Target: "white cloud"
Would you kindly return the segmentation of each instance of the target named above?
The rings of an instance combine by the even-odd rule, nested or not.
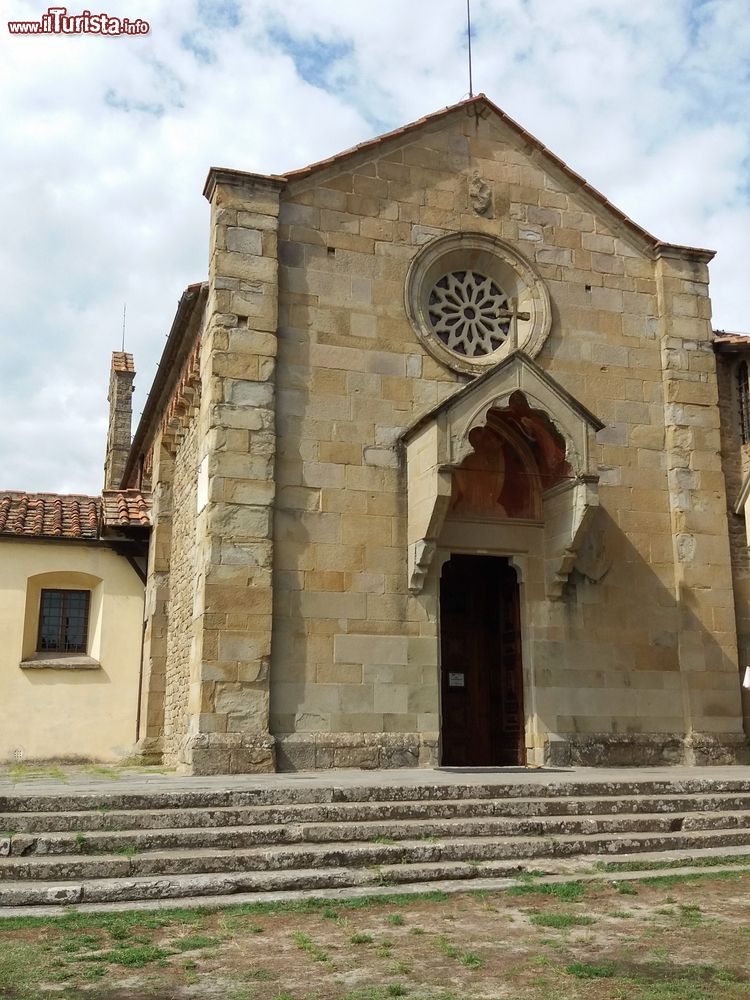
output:
[[[6,290],[0,332],[0,447],[5,487],[97,491],[100,486],[109,353],[119,345],[122,304],[128,302],[127,344],[138,366],[136,409],[141,408],[183,287],[206,275],[207,207],[200,193],[210,164],[262,171],[291,170],[460,99],[468,91],[463,0],[379,0],[378,4],[346,0],[193,0],[115,0],[106,11],[151,21],[149,36],[21,38],[7,34],[4,20],[34,19],[47,8],[43,0],[9,0],[0,23],[0,207],[5,237],[0,255]],[[750,25],[744,0],[661,0],[657,3],[608,0],[474,0],[474,81],[490,97],[646,228],[668,241],[711,246],[719,251],[711,270],[715,323],[730,330],[750,327],[746,306],[745,234],[750,223],[750,139],[748,132]]]

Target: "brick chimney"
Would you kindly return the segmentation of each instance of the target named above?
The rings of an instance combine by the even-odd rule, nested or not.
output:
[[[113,351],[112,358],[108,399],[109,405],[109,420],[104,471],[104,489],[119,489],[131,443],[132,397],[135,372],[132,354]]]

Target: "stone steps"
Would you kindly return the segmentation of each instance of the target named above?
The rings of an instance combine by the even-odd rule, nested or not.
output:
[[[569,781],[544,784],[538,782],[496,782],[485,784],[399,784],[324,785],[256,786],[247,790],[223,790],[208,789],[117,792],[110,783],[99,792],[89,793],[22,794],[0,795],[0,814],[14,816],[25,813],[63,813],[81,811],[114,810],[214,809],[223,807],[272,806],[325,803],[441,802],[447,800],[500,800],[521,799],[543,800],[640,797],[698,796],[750,795],[750,779],[687,778],[682,780]]]
[[[532,838],[514,837],[458,837],[436,843],[404,840],[394,844],[365,844],[353,842],[322,844],[295,844],[233,849],[209,848],[156,850],[133,856],[106,854],[90,857],[75,855],[9,858],[0,865],[0,890],[6,881],[60,881],[80,879],[127,878],[156,875],[215,873],[334,867],[359,868],[397,864],[450,861],[479,862],[584,855],[610,856],[623,852],[686,849],[750,844],[750,830],[743,829],[666,833],[635,832],[606,835],[594,834],[564,835]]]
[[[118,859],[120,870],[115,872],[105,864],[87,874],[79,871],[77,877],[66,867],[66,875],[36,879],[25,877],[0,882],[0,907],[152,900],[180,900],[184,898],[295,890],[343,889],[366,886],[423,887],[426,891],[435,883],[450,880],[472,881],[493,878],[512,878],[527,869],[529,860],[542,862],[545,872],[557,862],[580,856],[616,858],[613,847],[631,855],[642,850],[646,856],[664,856],[664,852],[690,850],[692,857],[704,850],[715,855],[722,849],[736,852],[739,845],[735,838],[704,835],[671,835],[668,839],[643,836],[618,841],[576,838],[562,838],[539,846],[538,853],[518,849],[522,845],[506,845],[508,857],[488,857],[488,845],[477,845],[475,840],[449,845],[440,859],[407,860],[403,852],[399,857],[378,851],[381,864],[373,864],[373,853],[360,851],[345,858],[341,849],[326,856],[299,853],[293,858],[266,857],[266,867],[243,868],[248,855],[243,853],[233,862],[235,870],[205,870],[207,859],[194,856],[188,864],[186,853],[165,855],[166,865],[158,865],[158,873],[142,874],[126,869],[122,862],[134,859]],[[449,855],[465,854],[469,847],[477,857],[470,860]],[[741,841],[750,862],[750,835]],[[222,857],[216,851],[213,856],[214,863]]]
[[[0,908],[70,904],[101,904],[300,891],[343,891],[391,885],[413,889],[418,886],[511,877],[526,868],[560,869],[579,860],[680,852],[685,856],[750,850],[750,780],[703,780],[644,781],[464,784],[393,784],[255,786],[244,790],[180,789],[120,793],[110,785],[99,794],[11,795],[0,800]]]
[[[462,862],[445,862],[383,866],[376,869],[329,868],[324,870],[317,868],[259,872],[247,872],[216,874],[176,875],[158,878],[137,878],[127,879],[105,878],[50,886],[44,883],[12,882],[3,885],[2,901],[5,906],[29,906],[56,903],[69,905],[85,901],[91,903],[150,900],[180,900],[184,898],[298,890],[342,889],[366,886],[375,887],[410,885],[429,885],[435,881],[458,880],[473,880],[479,877],[513,877],[523,869],[517,862],[490,862],[480,867]]]
[[[269,824],[399,821],[403,820],[501,817],[590,816],[728,811],[750,814],[750,792],[729,795],[611,796],[554,798],[468,799],[281,804],[276,805],[220,806],[121,810],[112,808],[98,800],[98,807],[81,810],[0,813],[0,830],[17,833],[76,833],[261,826]]]
[[[497,836],[514,837],[544,837],[560,835],[644,832],[653,833],[742,829],[750,826],[750,814],[714,811],[706,812],[606,815],[545,815],[534,818],[511,818],[503,816],[460,817],[374,822],[342,821],[327,823],[280,823],[276,825],[264,825],[216,827],[187,827],[143,830],[99,831],[70,833],[16,834],[11,839],[9,856],[20,857],[61,855],[134,854],[155,850],[203,848],[244,848],[252,846],[360,841],[373,842],[387,838],[395,841]]]

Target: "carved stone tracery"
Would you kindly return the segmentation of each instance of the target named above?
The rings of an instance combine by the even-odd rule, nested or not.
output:
[[[566,458],[566,442],[544,412],[532,409],[523,393],[517,390],[508,398],[508,407],[489,409],[484,426],[476,426],[467,434],[472,450],[453,471],[450,516],[496,519],[512,519],[519,518],[541,521],[543,517],[543,493],[565,480],[573,478],[573,472]]]
[[[507,296],[489,276],[471,270],[449,272],[437,281],[430,294],[428,307],[429,319],[438,338],[451,350],[468,357],[482,356],[494,353],[507,340],[511,319],[498,317],[500,310],[507,311],[509,304]]]
[[[480,233],[463,232],[437,238],[420,248],[410,265],[405,288],[406,311],[417,335],[426,349],[437,361],[458,372],[477,375],[485,374],[518,347],[532,358],[539,352],[551,328],[551,306],[546,286],[531,264],[511,245],[495,237]]]
[[[592,456],[594,435],[604,425],[523,354],[518,351],[484,377],[463,388],[404,434],[407,453],[408,502],[409,586],[412,593],[420,593],[446,517],[507,521],[517,518],[535,521],[542,527],[547,597],[560,597],[598,505],[597,476]]]

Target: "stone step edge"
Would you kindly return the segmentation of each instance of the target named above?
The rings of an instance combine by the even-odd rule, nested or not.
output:
[[[472,861],[482,847],[522,848],[529,845],[546,849],[519,855],[523,859],[555,857],[558,849],[582,845],[574,852],[579,856],[590,856],[592,849],[601,857],[615,857],[630,852],[617,850],[618,845],[629,846],[657,839],[663,846],[654,849],[658,851],[700,849],[711,846],[711,842],[724,837],[746,837],[750,846],[750,830],[692,831],[672,833],[635,832],[631,833],[557,834],[530,838],[519,836],[465,837],[445,838],[441,843],[429,844],[419,840],[404,840],[391,845],[371,844],[364,842],[326,842],[322,844],[290,844],[283,847],[285,855],[319,855],[322,863],[315,871],[325,871],[326,856],[341,854],[349,856],[349,864],[368,853],[379,854],[381,859],[370,862],[370,866],[381,867],[389,864],[391,859],[409,853],[463,850]],[[129,867],[130,859],[120,854],[77,855],[33,855],[0,859],[0,869],[9,873],[16,869],[38,870],[42,882],[44,867],[61,866],[83,869],[87,863],[94,865],[110,864]],[[236,859],[240,857],[262,857],[274,851],[267,844],[248,848],[218,848],[213,850],[184,848],[149,852],[137,856],[152,864],[160,862]],[[114,879],[124,881],[139,877],[156,878],[173,878],[172,874],[153,872],[146,876],[132,875],[124,871]],[[87,879],[86,875],[71,874],[57,881],[69,882]],[[262,874],[266,868],[240,869],[241,874]],[[222,875],[238,874],[231,870],[191,874]],[[0,877],[0,893],[13,879]],[[510,860],[506,858],[481,859],[486,864]],[[691,846],[670,848],[669,844],[678,840]],[[463,863],[459,857],[445,860]],[[280,870],[287,872],[296,870],[291,866]],[[32,874],[25,881],[38,881]],[[395,861],[401,867],[409,861]]]
[[[557,782],[546,785],[537,783],[467,784],[372,785],[270,788],[258,787],[246,790],[208,791],[183,791],[119,792],[115,789],[55,794],[30,792],[0,796],[0,812],[53,812],[76,811],[71,802],[95,811],[105,802],[130,802],[135,809],[154,809],[154,802],[161,801],[164,808],[190,807],[194,804],[206,808],[237,805],[279,805],[366,802],[442,801],[448,799],[526,798],[537,799],[607,797],[622,795],[718,794],[750,792],[750,779],[714,779],[707,777],[669,781],[662,779]],[[54,809],[33,808],[40,803],[51,803]]]
[[[370,843],[366,836],[369,831],[377,838],[383,835],[376,831],[385,825],[398,843],[416,839],[412,837],[396,837],[402,824],[414,827],[484,827],[488,825],[512,825],[539,826],[540,832],[531,830],[508,835],[513,837],[556,835],[543,829],[562,823],[583,825],[588,824],[681,824],[678,830],[599,830],[581,831],[593,836],[636,833],[737,831],[745,827],[719,825],[696,829],[682,827],[685,822],[692,823],[705,817],[718,822],[737,818],[737,811],[714,810],[653,813],[542,815],[536,816],[426,817],[352,821],[343,820],[295,821],[249,826],[242,825],[222,827],[173,827],[154,829],[130,829],[85,831],[85,837],[92,850],[83,850],[69,854],[57,854],[53,852],[11,853],[10,858],[73,857],[105,857],[95,851],[97,842],[112,839],[126,842],[142,838],[166,839],[183,835],[210,840],[216,837],[234,835],[240,838],[254,834],[279,834],[279,840],[269,839],[248,846],[257,848],[301,844]],[[72,831],[38,832],[13,834],[12,842],[23,844],[38,840],[47,840],[56,843],[75,840],[76,834]],[[324,831],[338,832],[349,827],[364,827],[363,836],[340,841],[309,837]],[[283,840],[281,835],[289,829],[300,835],[298,839]],[[448,831],[443,837],[439,834],[429,835],[441,840],[452,838]],[[149,848],[143,848],[138,854],[153,854]],[[194,847],[212,847],[210,843]],[[0,852],[4,838],[0,835]],[[747,829],[750,834],[750,814]],[[503,836],[497,830],[495,836]]]
[[[191,806],[145,809],[102,809],[39,811],[0,812],[0,830],[7,828],[7,824],[18,817],[46,819],[62,815],[82,818],[100,814],[104,820],[111,816],[176,815],[186,812],[198,813],[203,812],[219,813],[246,810],[262,812],[271,809],[307,810],[312,812],[317,808],[333,806],[344,811],[372,807],[373,811],[390,808],[426,806],[432,803],[444,806],[462,807],[468,810],[480,802],[496,801],[486,796],[475,799],[465,798],[447,799],[379,800],[343,802],[255,803],[247,805]],[[689,808],[688,804],[705,804],[705,800],[714,800],[726,798],[745,798],[750,812],[750,791],[745,792],[700,793],[648,796],[637,794],[622,796],[615,795],[601,796],[512,797],[508,801],[516,805],[554,804],[558,800],[569,804],[581,802],[600,802],[605,805],[636,804],[640,802],[686,803],[681,811],[692,813],[702,810]],[[664,809],[659,815],[668,815],[671,811]],[[571,815],[567,813],[551,813],[546,815]]]
[[[496,892],[529,884],[527,880],[509,875],[485,878],[477,877],[408,882],[395,885],[354,885],[330,888],[320,887],[313,890],[264,890],[223,894],[89,903],[83,902],[72,906],[61,903],[54,905],[35,904],[18,906],[0,906],[0,928],[4,918],[23,917],[63,917],[71,913],[103,913],[204,908],[211,910],[243,905],[304,900],[312,898],[333,901],[339,900],[432,894],[438,892],[449,894],[464,892]],[[595,873],[585,870],[584,859],[561,860],[562,871],[538,873],[538,884],[557,884],[573,881],[589,883],[636,881],[640,882],[658,878],[664,874],[680,876],[719,874],[747,870],[738,865],[697,866],[688,864],[667,869]],[[746,856],[750,867],[750,851]]]
[[[697,855],[695,850],[686,848],[677,848],[666,851],[640,852],[630,853],[624,852],[606,857],[600,854],[580,855],[567,860],[574,865],[593,866],[603,861],[609,864],[616,864],[626,870],[628,865],[638,866],[647,865],[653,862],[665,863],[663,862],[682,861],[687,865],[697,856],[704,858],[731,857],[746,858],[750,864],[750,845],[740,844],[736,845],[720,845],[698,849]],[[668,875],[671,869],[665,868],[664,873]],[[712,866],[706,866],[706,870],[711,870]]]
[[[239,891],[260,892],[265,886],[276,887],[308,883],[307,892],[334,887],[377,886],[410,881],[410,876],[415,875],[430,881],[439,874],[448,879],[477,877],[477,868],[465,862],[464,861],[428,862],[365,868],[342,866],[327,868],[302,868],[273,871],[230,872],[140,876],[129,878],[84,878],[69,882],[52,880],[34,883],[23,881],[4,883],[0,887],[0,913],[8,904],[8,899],[20,895],[50,902],[51,893],[57,905],[76,906],[88,896],[138,899],[147,896],[179,902],[185,889],[198,896],[210,893],[233,896]],[[502,859],[489,863],[492,871],[515,874],[526,867],[520,862]]]

